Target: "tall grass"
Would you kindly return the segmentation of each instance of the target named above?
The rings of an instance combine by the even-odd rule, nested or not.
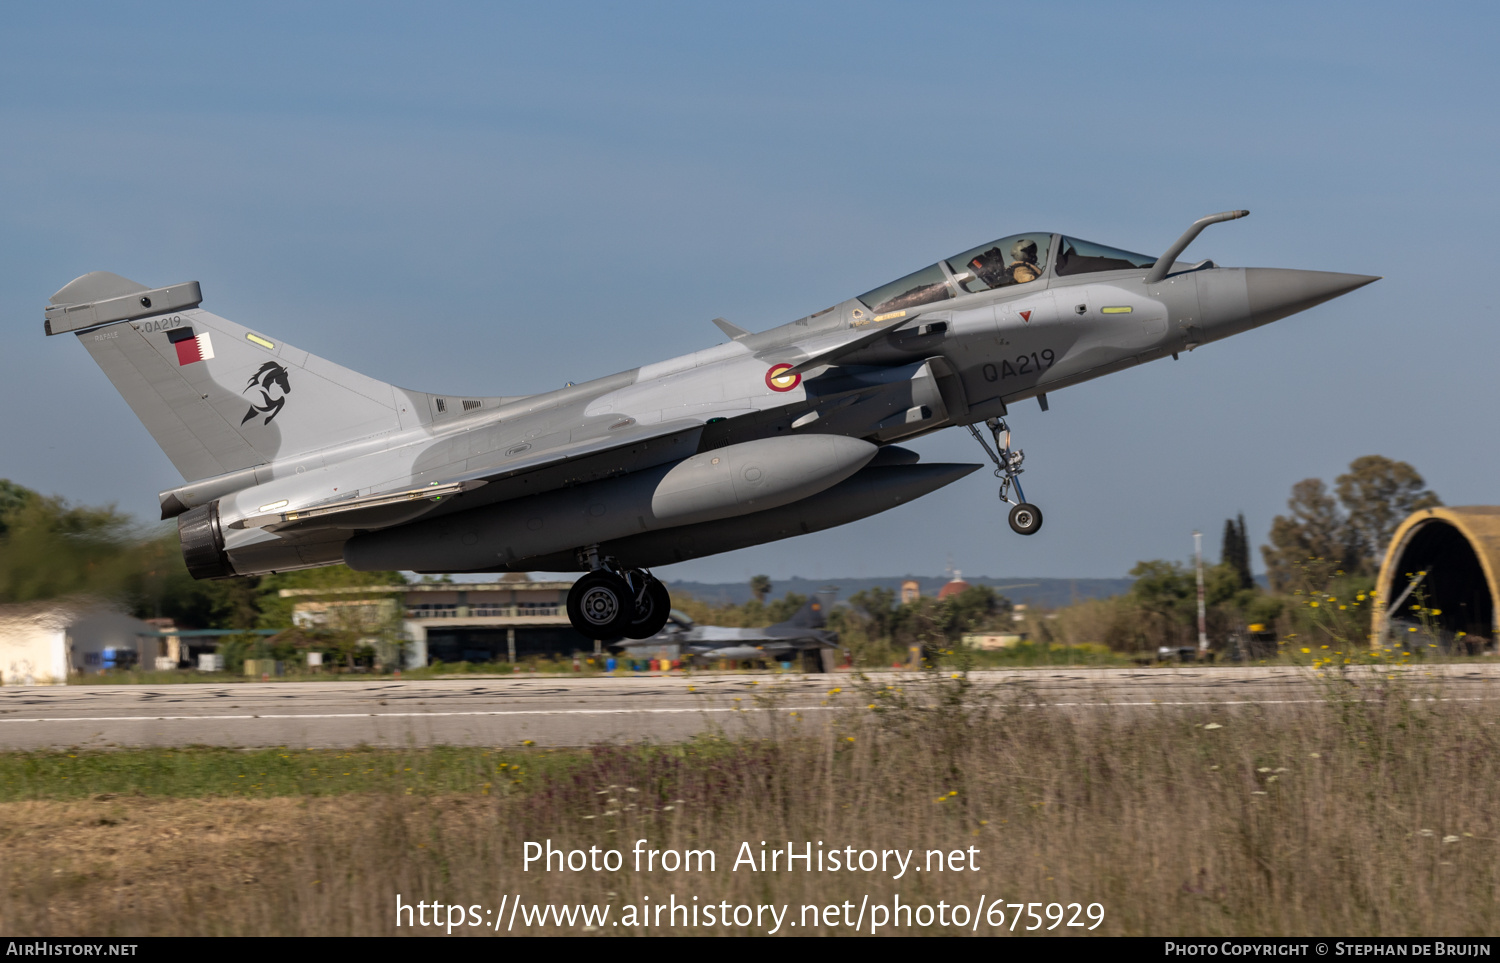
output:
[[[502,899],[615,906],[665,900],[793,905],[871,901],[974,903],[978,898],[1104,905],[1102,933],[1173,935],[1480,935],[1500,930],[1500,744],[1491,702],[1443,701],[1441,692],[1382,680],[1360,687],[1332,680],[1315,703],[1267,706],[1069,710],[1036,707],[1023,691],[990,702],[959,673],[896,689],[868,681],[830,695],[832,720],[768,711],[758,739],[705,738],[679,746],[601,746],[578,752],[454,756],[452,749],[387,755],[481,775],[501,759],[532,772],[519,777],[384,783],[367,775],[357,791],[314,798],[315,782],[283,780],[285,797],[237,798],[222,790],[190,800],[157,799],[170,780],[143,784],[141,796],[72,802],[27,801],[6,803],[0,838],[11,857],[0,862],[0,928],[12,933],[395,934],[395,898],[499,908]],[[816,873],[730,871],[741,841],[757,850],[765,843],[948,852],[976,847],[978,871]],[[560,849],[620,849],[627,858],[620,872],[523,872],[523,845],[548,840]],[[714,849],[716,872],[633,872],[629,852],[639,838],[655,849]],[[611,929],[607,932],[672,932],[665,928]],[[734,926],[678,932],[737,932]]]
[[[0,802],[89,799],[99,796],[209,798],[269,798],[381,793],[433,795],[483,793],[498,784],[511,788],[579,763],[581,753],[505,748],[440,747],[416,751],[373,749],[293,749],[284,747],[244,751],[219,748],[167,749],[128,751],[21,752],[0,754]]]

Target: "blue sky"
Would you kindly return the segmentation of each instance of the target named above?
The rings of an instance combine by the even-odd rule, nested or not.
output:
[[[1334,476],[1356,456],[1375,453],[1411,461],[1448,504],[1500,503],[1500,457],[1495,442],[1497,77],[1493,4],[1320,4],[411,4],[55,4],[0,7],[0,317],[10,334],[1,364],[0,476],[83,503],[111,502],[146,519],[178,476],[78,343],[41,335],[42,308],[53,290],[87,270],[109,270],[152,285],[199,279],[208,309],[391,383],[450,393],[533,393],[718,343],[715,315],[756,330],[791,320],[983,241],[1020,231],[1057,230],[1131,250],[1159,252],[1196,216],[1242,206],[1252,217],[1208,230],[1189,253],[1223,263],[1383,274],[1381,283],[1261,330],[1052,395],[1050,413],[1022,404],[1011,421],[1027,457],[1026,491],[1047,515],[1043,532],[1027,540],[1009,532],[985,471],[910,506],[830,532],[673,567],[667,577],[734,581],[754,572],[815,577],[940,572],[950,556],[966,572],[999,576],[1121,576],[1138,558],[1186,558],[1195,526],[1215,553],[1224,518],[1243,511],[1258,545],[1297,479]],[[977,460],[973,440],[956,428],[914,443],[927,460]]]

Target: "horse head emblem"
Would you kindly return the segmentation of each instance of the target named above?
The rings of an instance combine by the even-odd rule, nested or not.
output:
[[[286,368],[274,362],[268,362],[262,364],[258,371],[249,379],[242,393],[247,392],[254,388],[259,390],[262,404],[257,404],[252,400],[250,409],[242,420],[241,426],[259,414],[266,414],[263,425],[267,425],[279,414],[285,403],[285,395],[290,394],[289,374]],[[272,391],[280,391],[273,397]]]

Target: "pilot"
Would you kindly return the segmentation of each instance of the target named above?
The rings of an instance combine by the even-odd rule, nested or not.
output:
[[[1034,240],[1023,238],[1013,244],[1011,250],[1012,264],[1006,269],[1013,283],[1025,283],[1041,277],[1042,270],[1037,261],[1037,245]]]
[[[997,288],[1036,280],[1043,272],[1038,262],[1036,241],[1022,237],[1012,245],[1009,256],[1010,264],[1006,264],[1006,258],[998,247],[991,248],[970,260],[969,266],[976,276],[990,288]]]

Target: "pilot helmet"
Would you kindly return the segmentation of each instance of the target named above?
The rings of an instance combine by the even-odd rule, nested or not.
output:
[[[1033,239],[1023,238],[1016,241],[1011,248],[1011,256],[1013,260],[1034,263],[1037,258],[1037,244]]]

